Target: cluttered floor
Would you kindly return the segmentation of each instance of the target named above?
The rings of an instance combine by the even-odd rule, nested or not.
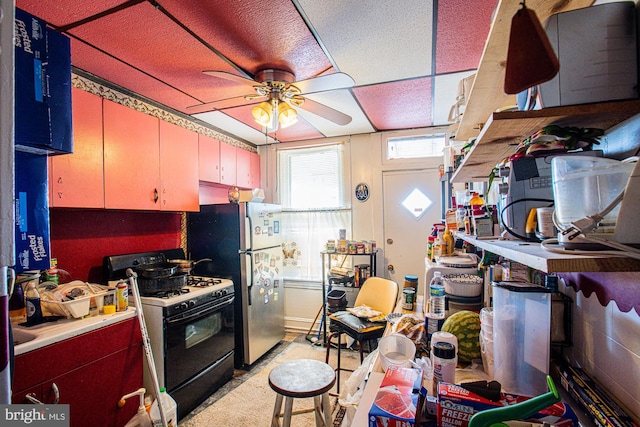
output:
[[[304,358],[309,358],[325,361],[326,347],[307,339],[304,334],[292,333],[287,333],[283,340],[254,364],[247,368],[235,369],[233,378],[188,415],[178,423],[180,427],[196,427],[208,425],[242,425],[269,426],[276,394],[268,385],[268,373],[275,366],[283,361]],[[343,367],[354,369],[360,365],[359,352],[347,348],[342,351],[341,361]],[[337,399],[333,398],[331,402],[334,407],[332,418],[337,426],[341,426],[341,408],[337,403]],[[316,425],[312,413],[294,417],[297,425],[305,425],[304,418],[308,415],[308,425]],[[349,372],[341,374],[340,381],[342,386],[348,378]],[[311,406],[305,399],[295,399],[303,401],[295,404]],[[335,350],[329,363],[335,367]]]

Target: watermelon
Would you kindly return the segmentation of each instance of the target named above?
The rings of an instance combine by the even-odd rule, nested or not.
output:
[[[465,363],[469,363],[474,359],[481,358],[481,353],[479,337],[481,326],[479,313],[463,310],[453,314],[446,319],[443,324],[441,330],[452,334],[456,336],[458,341],[458,361]]]

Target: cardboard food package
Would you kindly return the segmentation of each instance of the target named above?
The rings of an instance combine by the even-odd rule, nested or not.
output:
[[[458,385],[440,382],[438,388],[437,426],[442,427],[466,427],[474,414],[481,411],[519,403],[528,400],[529,396],[505,393],[501,393],[501,398],[497,401],[488,400]],[[571,427],[578,424],[578,418],[572,409],[562,401],[542,410],[525,421],[550,424],[554,426]]]
[[[369,427],[413,427],[415,424],[418,402],[419,392],[422,380],[422,370],[415,368],[408,368],[392,365],[387,368],[384,376],[375,398],[369,411]]]

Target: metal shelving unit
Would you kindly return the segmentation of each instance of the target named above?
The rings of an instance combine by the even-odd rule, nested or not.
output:
[[[346,257],[369,257],[368,263],[370,267],[371,276],[375,276],[376,272],[376,258],[378,250],[374,249],[372,252],[361,254],[340,253],[334,252],[329,252],[325,251],[321,252],[322,260],[322,295],[323,299],[322,306],[322,317],[320,329],[323,335],[322,343],[326,344],[327,336],[327,296],[331,289],[331,283],[329,283],[329,274],[331,267],[331,256]],[[354,284],[353,288],[360,288]]]

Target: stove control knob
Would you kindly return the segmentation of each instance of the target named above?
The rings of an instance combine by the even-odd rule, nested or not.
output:
[[[181,304],[180,302],[179,308],[180,310],[184,310],[188,309],[188,304],[186,302],[182,302]]]
[[[196,303],[196,301],[194,300],[189,300],[188,302],[188,306],[191,308],[195,307]]]
[[[220,290],[216,291],[216,297],[220,298],[221,297],[225,296],[226,293],[225,290]]]

